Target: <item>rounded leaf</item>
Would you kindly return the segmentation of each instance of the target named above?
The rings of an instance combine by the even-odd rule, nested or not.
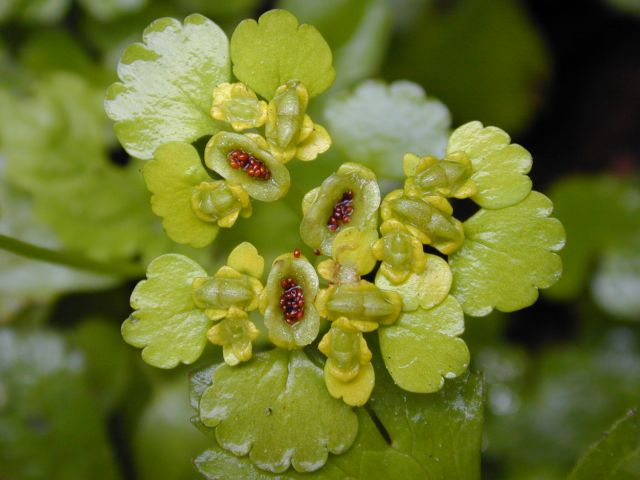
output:
[[[290,13],[284,10],[273,10],[263,14],[257,22],[250,19],[242,21],[235,30],[231,38],[230,51],[235,76],[263,97],[270,99],[274,96],[277,88],[290,80],[298,80],[305,86],[310,97],[320,94],[331,85],[335,77],[335,71],[332,65],[332,54],[330,48],[322,36],[313,26],[305,24],[299,25],[297,19]]]
[[[275,473],[282,473],[291,466],[299,472],[309,472],[317,470],[326,463],[329,453],[339,454],[345,452],[354,441],[358,428],[357,416],[347,405],[331,396],[325,386],[322,370],[313,364],[302,351],[275,350],[255,355],[252,361],[235,367],[224,365],[216,369],[213,373],[211,386],[206,389],[200,401],[200,417],[205,426],[215,427],[216,440],[221,447],[239,456],[248,455],[257,467]]]
[[[186,17],[183,24],[173,18],[162,18],[151,23],[143,33],[143,42],[130,45],[124,52],[118,65],[118,75],[121,81],[111,85],[106,94],[105,107],[108,116],[116,122],[115,129],[118,139],[130,155],[143,159],[150,159],[158,146],[170,141],[181,141],[192,142],[204,136],[213,134],[219,129],[209,113],[214,86],[229,80],[230,70],[227,37],[217,25],[205,17],[195,14]]]

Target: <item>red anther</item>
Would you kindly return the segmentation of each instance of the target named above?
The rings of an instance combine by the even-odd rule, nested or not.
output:
[[[296,258],[300,258],[301,254],[301,253],[300,249],[296,248],[293,252],[293,256]]]
[[[352,203],[353,197],[353,193],[351,190],[344,192],[341,198],[334,206],[332,214],[327,223],[327,227],[333,232],[339,229],[340,224],[345,224],[351,222],[351,216],[354,210]]]
[[[280,305],[284,314],[285,320],[289,325],[293,325],[302,319],[304,315],[304,294],[302,289],[292,277],[287,278],[282,280],[281,283],[283,290],[280,300]]]
[[[314,249],[313,253],[315,253],[313,254],[317,256],[321,255],[321,251],[320,250],[316,248],[317,249]]]
[[[267,180],[270,178],[270,172],[264,163],[249,153],[238,149],[234,149],[229,152],[227,156],[231,167],[235,169],[241,168],[251,177]]]

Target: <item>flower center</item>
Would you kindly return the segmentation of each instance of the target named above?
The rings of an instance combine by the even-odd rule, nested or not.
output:
[[[271,176],[270,171],[264,163],[246,151],[235,149],[229,152],[228,157],[231,167],[235,169],[243,169],[249,176],[267,181]]]
[[[280,299],[280,305],[285,317],[285,321],[291,326],[301,320],[304,315],[304,294],[302,288],[297,284],[293,278],[289,277],[282,280],[281,285],[283,292]]]
[[[334,206],[332,214],[327,223],[327,227],[332,231],[336,231],[340,225],[345,224],[350,222],[353,211],[353,192],[350,190],[343,193],[342,197]]]

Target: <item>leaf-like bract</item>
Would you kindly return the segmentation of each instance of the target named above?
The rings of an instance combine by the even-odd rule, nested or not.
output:
[[[126,342],[138,348],[143,348],[142,357],[148,363],[159,368],[172,368],[181,362],[187,364],[193,363],[201,354],[207,342],[206,332],[212,323],[203,312],[194,305],[192,297],[192,283],[195,278],[207,276],[206,272],[195,262],[184,256],[175,254],[167,254],[156,258],[147,269],[147,279],[138,284],[131,295],[131,305],[135,310],[122,326],[122,334]]]
[[[523,200],[530,193],[532,183],[527,174],[532,166],[531,154],[518,144],[511,144],[509,134],[494,126],[484,127],[478,120],[458,127],[451,135],[447,149],[447,153],[464,152],[472,162],[473,173],[471,178],[479,191],[470,198],[482,207],[491,209],[507,207]]]
[[[264,97],[270,99],[274,96],[276,89],[290,80],[298,80],[304,84],[310,97],[314,97],[326,90],[335,79],[335,71],[332,65],[332,56],[330,48],[320,33],[311,25],[299,25],[297,19],[290,13],[284,10],[272,10],[262,15],[257,22],[253,20],[245,20],[238,25],[231,38],[230,51],[233,64],[233,72],[237,78]]]
[[[358,426],[357,417],[348,406],[330,396],[324,384],[322,369],[314,365],[302,351],[288,351],[278,349],[255,355],[252,361],[237,367],[221,366],[214,371],[211,385],[204,393],[200,401],[200,418],[206,426],[215,427],[215,436],[221,446],[239,456],[249,455],[252,462],[262,469],[277,473],[285,472],[291,464],[295,470],[302,472],[316,471],[327,462],[329,452],[339,454],[345,452],[351,445],[356,437]]]
[[[561,259],[555,252],[564,247],[565,235],[562,225],[557,219],[549,217],[552,210],[552,202],[539,192],[532,191],[523,201],[513,206],[497,210],[481,210],[464,223],[465,241],[461,248],[448,258],[453,274],[453,283],[451,293],[460,303],[467,314],[475,316],[487,315],[494,307],[505,312],[518,310],[534,303],[538,296],[538,289],[549,287],[558,280],[562,269]]]
[[[380,177],[398,179],[403,177],[402,161],[404,154],[409,152],[424,156],[431,155],[439,157],[445,153],[450,124],[450,113],[441,102],[426,97],[424,90],[419,85],[406,81],[397,81],[389,85],[376,81],[365,81],[358,86],[350,96],[334,99],[327,105],[324,114],[327,119],[329,131],[336,146],[352,161],[359,162],[373,169]]]
[[[388,326],[381,326],[379,330],[380,346],[385,364],[396,384],[404,390],[419,393],[429,393],[441,390],[446,378],[455,378],[465,371],[469,363],[469,351],[464,341],[456,336],[463,334],[464,328],[464,319],[462,309],[454,297],[450,296],[439,305],[428,310],[423,309],[402,313],[396,322]]]
[[[209,114],[214,86],[229,80],[230,75],[228,41],[223,31],[213,22],[200,15],[195,14],[185,18],[183,25],[175,19],[165,18],[154,21],[143,33],[143,43],[135,43],[125,50],[118,66],[118,74],[121,81],[112,85],[108,90],[105,101],[105,108],[110,118],[116,122],[115,131],[121,143],[132,156],[143,159],[151,159],[157,146],[170,141],[180,141],[191,142],[217,131],[216,123]]]

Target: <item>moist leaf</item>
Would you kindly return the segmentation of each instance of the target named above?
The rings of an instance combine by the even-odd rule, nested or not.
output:
[[[190,244],[195,247],[203,247],[210,243],[217,235],[219,228],[217,224],[204,222],[197,217],[192,208],[191,203],[193,188],[200,183],[212,180],[202,165],[196,149],[187,143],[177,142],[171,142],[163,145],[156,150],[154,158],[145,164],[143,174],[148,187],[153,194],[151,201],[152,208],[155,213],[163,218],[163,226],[169,236],[177,242]]]
[[[472,162],[473,173],[471,177],[479,192],[470,198],[481,206],[488,209],[503,208],[515,204],[523,200],[530,193],[532,183],[527,174],[531,168],[532,162],[530,153],[519,145],[510,143],[510,138],[507,133],[496,127],[484,127],[478,120],[458,127],[451,135],[447,149],[447,153],[464,152]]]
[[[454,297],[450,296],[439,305],[429,310],[421,309],[409,313],[402,313],[396,322],[388,326],[381,326],[379,330],[380,347],[385,364],[397,386],[405,390],[417,393],[429,393],[439,391],[443,386],[446,378],[450,379],[458,376],[465,371],[469,363],[469,351],[464,341],[456,336],[463,334],[464,328],[464,319],[462,309]]]
[[[298,80],[304,84],[310,97],[317,96],[328,88],[335,78],[335,71],[332,65],[332,51],[322,36],[313,26],[305,24],[299,25],[297,19],[290,13],[284,10],[272,10],[262,15],[257,22],[251,19],[245,20],[238,25],[231,38],[230,49],[234,75],[264,98],[271,99],[278,87],[290,80]]]
[[[295,470],[301,472],[315,471],[326,463],[330,453],[339,454],[345,452],[352,444],[357,434],[358,424],[356,415],[341,401],[331,397],[325,388],[322,370],[311,362],[302,351],[288,351],[277,349],[255,355],[251,362],[236,367],[222,366],[213,371],[212,385],[205,390],[200,401],[200,419],[207,427],[215,427],[215,438],[223,448],[239,456],[249,455],[252,462],[261,469],[277,473],[285,472],[291,464]]]
[[[397,81],[389,85],[382,82],[369,80],[362,83],[349,95],[333,99],[328,103],[324,113],[331,136],[335,144],[350,161],[360,162],[374,170],[380,177],[399,179],[403,178],[402,160],[405,153],[409,152],[424,156],[431,155],[439,157],[444,155],[451,121],[448,109],[441,102],[427,97],[424,91],[419,85],[406,81]]]
[[[192,299],[192,282],[195,278],[207,276],[206,272],[195,262],[182,255],[168,254],[156,258],[147,268],[147,279],[138,283],[131,296],[131,305],[135,310],[122,326],[122,334],[126,342],[138,348],[143,348],[142,357],[148,364],[162,368],[172,368],[181,362],[187,364],[193,363],[201,354],[207,342],[206,333],[212,322],[208,319],[204,312],[195,306]]]
[[[199,14],[187,16],[182,24],[176,19],[165,18],[154,21],[143,33],[143,42],[130,45],[125,51],[118,65],[118,75],[122,82],[112,84],[106,93],[105,108],[108,116],[115,122],[115,131],[120,142],[132,156],[143,159],[151,159],[157,146],[170,141],[192,142],[203,136],[214,134],[218,129],[215,122],[209,114],[214,86],[229,80],[230,74],[228,43],[225,33],[214,23]]]
[[[494,308],[507,312],[518,310],[534,303],[537,298],[539,288],[547,288],[557,281],[561,273],[562,265],[560,257],[555,253],[564,246],[565,236],[562,225],[557,219],[549,217],[552,210],[552,202],[539,192],[532,191],[525,200],[513,206],[497,210],[481,210],[464,223],[465,241],[462,247],[448,258],[453,274],[453,283],[451,293],[460,303],[467,314],[475,316],[484,316]]]
[[[603,436],[600,440],[589,448],[579,461],[569,476],[567,480],[589,480],[595,478],[605,480],[630,480],[640,475],[640,421],[637,408],[631,410],[614,424]]]
[[[50,332],[20,333],[4,327],[0,332],[0,470],[6,478],[33,480],[45,478],[79,480],[94,478],[101,480],[115,480],[119,477],[108,442],[104,419],[96,405],[84,381],[83,357],[70,351],[61,337]]]

